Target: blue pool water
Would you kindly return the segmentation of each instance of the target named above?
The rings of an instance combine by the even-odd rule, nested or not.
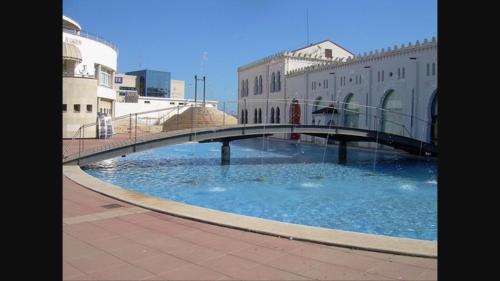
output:
[[[326,147],[264,139],[231,141],[231,165],[220,166],[220,143],[190,143],[159,148],[103,161],[83,168],[87,173],[108,182],[143,193],[195,205],[234,213],[292,223],[368,233],[428,240],[437,240],[437,161],[415,159],[390,153],[374,153],[360,149],[348,148],[347,166],[335,164],[338,152],[336,147]]]

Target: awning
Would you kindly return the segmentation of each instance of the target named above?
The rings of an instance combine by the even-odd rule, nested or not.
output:
[[[64,59],[69,60],[73,60],[79,62],[83,61],[82,60],[80,51],[78,47],[74,45],[69,43],[63,42],[63,61]]]
[[[313,112],[311,113],[314,114],[328,114],[337,113],[337,109],[333,108],[333,107],[331,104],[330,107],[324,107],[320,109]]]

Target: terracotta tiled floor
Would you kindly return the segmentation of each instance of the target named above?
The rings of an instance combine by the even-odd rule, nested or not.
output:
[[[437,260],[355,250],[290,240],[231,229],[179,218],[142,209],[91,191],[63,177],[63,280],[312,280],[392,280],[396,279],[417,280],[437,280]],[[123,207],[107,209],[101,206],[110,204],[118,204]]]
[[[63,154],[68,155],[79,152],[79,150],[84,150],[89,149],[100,146],[110,144],[114,142],[126,140],[133,138],[137,135],[133,134],[122,133],[120,134],[114,134],[111,138],[107,139],[80,139],[82,140],[74,139],[76,140],[68,139],[63,139]],[[148,133],[138,132],[137,137],[145,136],[150,134]]]

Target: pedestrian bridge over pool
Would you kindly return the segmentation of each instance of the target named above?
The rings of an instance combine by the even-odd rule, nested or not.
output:
[[[229,142],[234,140],[267,136],[274,134],[284,134],[297,133],[326,138],[339,141],[339,163],[346,163],[346,143],[350,141],[363,142],[374,142],[406,151],[412,154],[423,155],[437,155],[437,146],[415,139],[399,135],[364,129],[335,126],[282,124],[259,124],[253,125],[242,124],[220,127],[189,129],[158,133],[132,139],[115,142],[69,155],[63,158],[63,164],[73,164],[84,165],[127,154],[164,146],[189,142],[222,142],[221,157],[222,164],[230,164],[230,151]]]

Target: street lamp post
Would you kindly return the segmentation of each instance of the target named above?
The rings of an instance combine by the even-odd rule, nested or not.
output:
[[[203,76],[203,107],[205,107],[205,80],[206,82],[205,76]]]
[[[193,76],[195,77],[195,106],[196,108],[197,96],[197,84],[198,78],[197,80],[197,75]]]
[[[203,81],[203,107],[205,107],[205,82],[206,80],[204,75],[203,78],[204,79],[199,79],[198,80],[197,75],[195,75],[195,107],[197,103],[197,82],[199,81]]]

